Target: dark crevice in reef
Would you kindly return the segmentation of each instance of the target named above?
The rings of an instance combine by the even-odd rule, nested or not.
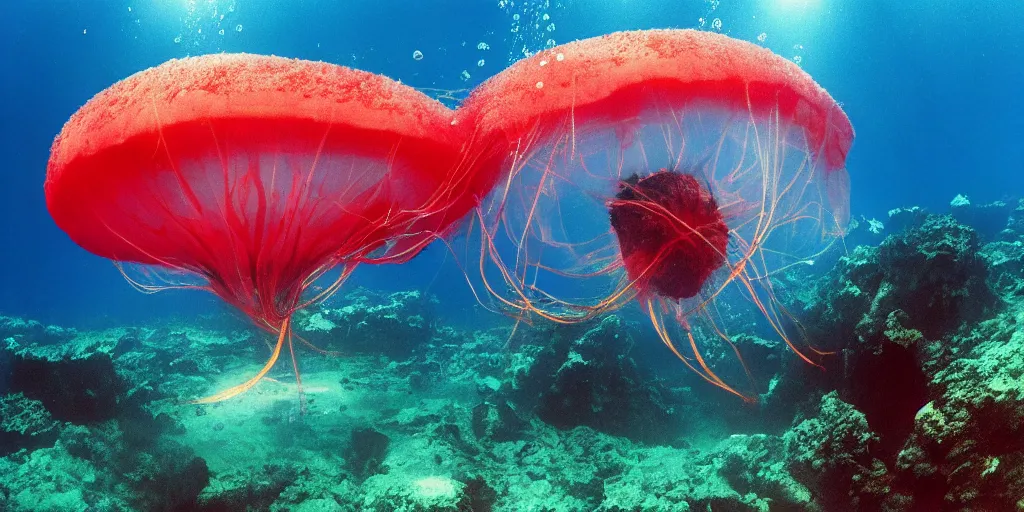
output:
[[[928,379],[918,366],[913,351],[899,346],[887,346],[881,354],[867,354],[854,358],[847,376],[848,386],[840,396],[864,414],[871,429],[880,436],[879,448],[882,452],[880,458],[888,462],[894,462],[897,454],[914,427],[914,416],[928,401]]]

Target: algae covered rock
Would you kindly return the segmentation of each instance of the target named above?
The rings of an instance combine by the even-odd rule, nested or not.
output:
[[[19,393],[0,397],[0,456],[4,456],[22,449],[52,446],[61,432],[62,422],[55,421],[45,407],[42,402],[26,398],[23,394]]]
[[[135,360],[135,346],[124,331],[83,333],[58,344],[39,344],[28,338],[7,338],[0,347],[0,361],[8,376],[8,387],[13,393],[0,398],[4,449],[19,450],[0,461],[17,466],[4,481],[10,510],[168,510],[194,507],[199,491],[209,483],[206,463],[189,449],[163,435],[176,429],[167,416],[155,416],[145,408],[146,400],[153,397],[142,382],[133,382],[130,376],[146,374],[146,367],[127,363]],[[33,495],[51,495],[55,501],[29,505],[22,498]],[[38,477],[24,471],[43,463],[45,468]],[[63,489],[69,482],[79,481],[77,488]]]
[[[472,426],[474,435],[481,440],[490,440],[499,442],[510,441],[520,438],[526,429],[528,424],[508,401],[499,397],[494,401],[483,402],[473,408]]]
[[[200,496],[198,510],[212,511],[229,510],[267,510],[278,501],[285,489],[294,484],[304,474],[301,469],[292,464],[267,463],[255,471],[232,471],[227,474],[218,476],[216,489],[207,488]]]
[[[0,501],[4,506],[3,510],[14,512],[84,512],[92,510],[100,510],[116,512],[136,510],[132,505],[116,492],[102,467],[90,461],[72,456],[59,442],[55,447],[22,452],[0,459],[0,496],[7,498]]]
[[[921,227],[909,231],[903,236],[889,237],[879,248],[878,259],[884,275],[883,285],[876,294],[874,307],[886,314],[897,307],[906,311],[909,317],[909,326],[921,330],[927,337],[935,337],[957,326],[960,322],[976,320],[994,300],[986,284],[987,266],[979,254],[980,244],[975,230],[958,222],[948,216],[929,216]]]
[[[923,507],[938,505],[975,510],[1009,510],[1017,507],[1024,494],[1024,398],[1024,333],[1016,327],[1012,316],[1003,316],[997,329],[988,330],[991,338],[974,346],[965,356],[951,360],[947,366],[937,372],[932,384],[939,395],[916,413],[914,432],[899,455],[897,467],[902,473],[906,494],[915,497],[914,506]]]
[[[346,463],[349,470],[358,478],[363,479],[379,473],[387,473],[387,468],[384,464],[390,442],[389,436],[371,428],[359,428],[352,431],[351,436],[351,441],[346,451]]]
[[[323,348],[360,353],[383,354],[397,360],[406,359],[418,348],[430,341],[434,333],[433,325],[434,309],[439,301],[418,291],[399,292],[384,296],[360,289],[347,294],[344,298],[346,305],[339,308],[323,308],[307,313],[303,312],[296,316],[296,328],[313,343]]]
[[[840,400],[836,391],[823,396],[815,416],[799,422],[783,436],[788,468],[796,480],[813,490],[817,502],[827,510],[840,510],[853,503],[855,509],[875,510],[889,491],[890,476],[884,463],[872,455],[872,447],[878,443],[878,437],[870,430],[866,417],[851,405]]]
[[[711,457],[719,472],[734,490],[743,495],[753,494],[767,500],[775,507],[786,509],[813,509],[815,504],[811,490],[795,479],[789,471],[785,462],[785,441],[781,437],[761,434],[753,435],[734,435],[722,442]]]
[[[924,370],[936,352],[942,352],[942,340],[963,326],[981,319],[998,304],[986,282],[988,269],[975,231],[948,216],[927,215],[921,218],[917,226],[889,236],[878,248],[859,247],[841,261],[834,271],[817,284],[817,298],[804,309],[803,326],[814,344],[835,354],[823,358],[826,372],[812,378],[795,379],[800,383],[815,382],[826,390],[838,389],[842,400],[851,404],[864,413],[881,440],[880,448],[887,458],[894,456],[913,427],[913,416],[928,400],[928,376]]]
[[[53,345],[66,342],[76,337],[78,331],[74,329],[51,325],[44,325],[38,321],[0,315],[0,340],[10,338],[23,343],[43,345]]]
[[[540,345],[528,344],[520,347],[512,357],[508,372],[512,387],[512,402],[517,404],[517,409],[534,411],[540,419],[559,428],[568,429],[583,425],[608,433],[648,442],[669,442],[677,436],[681,422],[681,411],[675,407],[680,401],[642,370],[630,354],[632,341],[620,317],[612,315],[587,325],[558,328]]]
[[[15,511],[128,510],[184,510],[195,509],[200,490],[208,484],[208,474],[205,463],[193,455],[190,450],[171,442],[161,443],[161,447],[153,446],[143,447],[124,443],[123,435],[115,425],[110,425],[100,431],[78,426],[66,429],[52,448],[42,448],[31,451],[24,450],[0,460],[0,493],[8,497],[7,510]]]
[[[969,225],[976,230],[983,239],[990,240],[994,238],[1006,228],[1013,208],[1005,202],[998,201],[982,204],[971,202],[966,196],[958,195],[950,202],[950,211],[953,217],[962,224]]]
[[[926,337],[934,339],[966,322],[979,319],[994,303],[994,298],[986,283],[987,265],[981,254],[977,233],[971,228],[956,222],[952,217],[929,215],[918,227],[890,236],[877,248],[862,246],[855,249],[818,286],[817,300],[805,306],[807,323],[815,338],[831,347],[839,348],[856,338],[863,341],[885,330],[885,320],[892,311],[900,309],[906,313],[906,327],[920,330]]]
[[[920,226],[928,216],[927,211],[919,206],[914,206],[910,207],[899,207],[888,211],[888,217],[887,228],[893,233],[897,233],[902,231]]]
[[[359,510],[378,512],[458,512],[464,509],[459,506],[466,501],[466,484],[447,476],[439,475],[431,475],[415,479],[393,479],[384,474],[370,479],[364,483],[365,497],[359,505]]]
[[[116,370],[108,347],[115,345],[115,340],[104,346],[83,342],[55,346],[23,345],[12,338],[0,343],[0,367],[7,370],[9,390],[41,402],[55,419],[77,423],[92,423],[114,418],[122,409],[122,402],[130,386]]]
[[[1020,238],[1015,237],[1011,240],[994,242],[985,245],[982,250],[982,255],[985,259],[989,267],[989,276],[988,280],[989,286],[1005,300],[1010,301],[1016,301],[1024,298],[1024,232]]]

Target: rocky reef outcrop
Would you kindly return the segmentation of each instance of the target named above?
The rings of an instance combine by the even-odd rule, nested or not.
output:
[[[180,428],[169,416],[152,414],[144,404],[155,396],[145,382],[135,380],[136,372],[119,372],[118,360],[120,340],[132,338],[123,331],[53,338],[52,331],[37,331],[7,338],[0,347],[0,363],[7,375],[7,395],[0,397],[0,455],[0,475],[0,506],[15,510],[178,510],[196,505],[199,494],[210,480],[206,463],[189,448],[163,435]]]
[[[434,321],[437,298],[416,291],[398,292],[383,296],[362,290],[356,290],[346,294],[341,302],[343,306],[336,308],[324,307],[308,312],[301,312],[295,323],[297,330],[316,345],[328,350],[341,351],[345,353],[382,354],[396,360],[405,359],[432,338],[435,328]]]

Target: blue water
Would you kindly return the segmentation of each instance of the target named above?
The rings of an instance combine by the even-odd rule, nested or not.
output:
[[[54,226],[46,211],[42,190],[50,144],[66,119],[90,97],[121,78],[172,58],[215,52],[252,52],[327,61],[385,74],[417,87],[456,90],[472,87],[532,49],[619,30],[668,27],[713,29],[719,19],[722,33],[754,42],[765,33],[764,45],[783,56],[800,59],[802,66],[844,106],[858,133],[849,161],[853,214],[884,218],[887,209],[915,204],[942,212],[957,193],[978,201],[995,200],[1024,190],[1024,65],[1024,4],[1017,2],[924,1],[842,0],[775,0],[762,2],[657,0],[553,1],[285,1],[281,0],[189,1],[43,0],[5,3],[0,40],[0,146],[5,161],[0,174],[0,313],[83,327],[144,322],[160,317],[228,311],[216,299],[192,292],[173,292],[143,297],[126,284],[109,262],[82,251]],[[452,315],[473,316],[475,303],[442,248],[433,248],[402,268],[360,268],[351,282],[388,290],[431,286],[431,291],[444,294]]]

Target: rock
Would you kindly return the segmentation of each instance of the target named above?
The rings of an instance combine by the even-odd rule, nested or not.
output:
[[[931,385],[940,392],[937,398],[920,409],[916,415],[913,433],[900,453],[897,463],[904,494],[914,497],[915,511],[938,506],[966,510],[1012,510],[1018,507],[1024,492],[1024,390],[1020,383],[1024,376],[1024,333],[1005,315],[994,330],[987,331],[988,339],[976,345],[963,357],[952,359],[946,367],[938,371]]]
[[[511,401],[521,410],[533,410],[543,421],[562,429],[585,425],[607,433],[647,442],[668,443],[678,435],[681,418],[674,405],[679,401],[641,371],[635,360],[629,355],[632,343],[619,317],[611,315],[595,323],[556,330],[545,346],[522,346],[512,358],[508,378],[512,383]]]
[[[987,244],[981,250],[982,257],[986,260],[989,270],[988,285],[1005,301],[1019,301],[1024,295],[1024,231],[1022,231],[1022,238],[1009,241],[1000,241]]]
[[[366,495],[358,510],[378,512],[402,511],[409,512],[459,512],[461,504],[471,500],[465,493],[466,484],[445,475],[432,475],[413,480],[389,478],[388,475],[378,475],[368,480],[362,485]]]
[[[905,230],[919,227],[924,221],[928,215],[926,211],[919,207],[915,206],[907,208],[896,208],[888,211],[888,219],[887,227],[890,234],[897,234]]]
[[[21,451],[0,460],[0,493],[10,497],[10,510],[53,510],[58,511],[81,510],[149,510],[195,510],[199,493],[208,483],[209,475],[205,462],[181,445],[169,440],[146,444],[134,444],[114,422],[108,422],[101,427],[67,426],[52,447]]]
[[[862,216],[851,218],[844,237],[844,245],[850,248],[854,248],[861,245],[876,246],[882,241],[887,233],[885,224],[879,220]]]
[[[284,490],[295,483],[304,472],[292,464],[281,464],[267,463],[256,472],[242,471],[234,471],[229,474],[218,476],[216,492],[208,488],[201,496],[199,510],[207,511],[240,510],[268,510],[281,495]]]
[[[1006,228],[1018,237],[1024,236],[1024,198],[1018,200],[1017,204],[1010,213]]]
[[[777,436],[757,434],[753,435],[734,435],[722,442],[711,457],[720,474],[727,480],[732,489],[742,495],[754,494],[771,502],[773,506],[783,510],[807,510],[816,508],[812,491],[793,477],[787,470],[785,462],[785,441]]]
[[[0,315],[0,340],[11,338],[23,344],[54,345],[66,342],[76,337],[77,333],[75,329],[44,325],[36,321]]]
[[[947,216],[929,216],[921,227],[909,231],[903,236],[888,237],[878,249],[878,263],[883,275],[882,282],[873,300],[872,308],[880,312],[883,319],[891,310],[901,308],[908,314],[908,326],[922,331],[926,337],[935,338],[956,327],[962,322],[976,320],[993,302],[993,297],[986,284],[987,268],[984,261],[978,254],[980,248],[976,232]]]
[[[883,462],[872,456],[872,447],[878,443],[878,437],[870,430],[866,417],[852,406],[840,400],[836,392],[832,392],[822,398],[816,415],[798,423],[783,436],[788,468],[795,479],[814,491],[816,499],[825,510],[878,510],[881,502],[890,490],[889,482],[892,478]]]
[[[79,424],[95,423],[116,417],[122,409],[129,390],[128,384],[116,371],[108,349],[117,343],[113,342],[102,349],[88,344],[74,343],[55,346],[23,345],[12,338],[0,343],[0,368],[6,368],[9,373],[8,386],[11,392],[22,393],[28,398],[42,402],[54,419]]]
[[[919,226],[888,237],[879,248],[859,247],[840,262],[835,271],[818,283],[816,299],[804,309],[803,323],[813,344],[836,355],[824,359],[826,371],[815,377],[807,373],[787,374],[786,378],[825,389],[838,389],[841,398],[865,414],[874,431],[881,436],[880,448],[888,461],[894,456],[913,427],[913,416],[928,400],[926,364],[942,346],[940,341],[962,327],[983,318],[997,303],[986,282],[988,271],[985,259],[981,257],[977,234],[951,217],[930,215],[923,218]],[[792,388],[791,384],[784,383],[783,388]]]
[[[31,450],[41,447],[52,447],[54,443],[60,434],[63,424],[54,420],[41,401],[26,398],[23,394],[18,393],[0,397],[0,457],[25,449]]]
[[[754,492],[743,492],[733,488],[722,470],[723,458],[718,454],[703,456],[697,452],[680,450],[666,447],[649,447],[626,454],[620,461],[621,466],[604,479],[601,502],[596,510],[609,512],[640,511],[646,512],[708,510],[751,511],[768,511],[770,500],[759,496]],[[597,470],[603,472],[607,466],[602,463]]]
[[[499,399],[496,403],[485,402],[477,405],[472,412],[472,422],[473,432],[478,440],[490,440],[498,442],[512,441],[520,437],[528,425],[506,400]]]
[[[340,308],[323,308],[317,311],[303,312],[296,315],[295,328],[316,345],[327,349],[369,354],[383,354],[395,360],[409,359],[413,352],[430,341],[434,334],[433,324],[434,308],[438,301],[417,291],[394,293],[383,297],[361,289],[348,294],[345,298],[349,304]]]
[[[379,473],[387,473],[387,468],[384,464],[390,442],[389,437],[378,431],[371,428],[360,428],[352,431],[351,436],[351,441],[345,453],[346,466],[357,478],[364,479]]]
[[[13,512],[86,512],[92,510],[99,510],[115,512],[125,512],[136,510],[113,485],[100,464],[72,456],[58,443],[53,447],[21,452],[0,459],[0,493],[3,510]]]
[[[497,492],[489,485],[483,477],[479,476],[462,481],[465,485],[464,492],[464,497],[458,506],[460,511],[485,512],[490,512],[498,498]]]
[[[997,237],[1008,225],[1008,221],[1014,209],[1006,203],[1001,201],[997,201],[985,204],[978,204],[970,202],[966,196],[957,195],[950,204],[951,215],[959,222],[970,226],[979,233],[980,237],[985,240],[991,240]]]

